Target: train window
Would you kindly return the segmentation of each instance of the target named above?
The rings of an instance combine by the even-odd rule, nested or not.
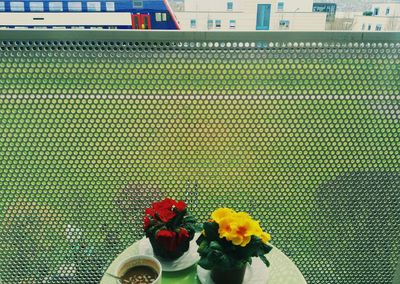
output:
[[[10,2],[10,7],[11,11],[23,12],[24,10],[24,2]]]
[[[5,3],[4,2],[0,2],[0,11],[5,11]]]
[[[69,2],[68,5],[68,10],[72,12],[78,12],[82,11],[82,3],[80,2]]]
[[[167,21],[167,14],[165,13],[156,13],[155,16],[157,22],[166,21]]]
[[[115,3],[113,2],[106,2],[106,10],[109,11],[115,11]]]
[[[87,2],[87,10],[90,12],[97,12],[101,10],[101,3],[99,2]]]
[[[133,0],[133,6],[136,8],[142,8],[143,6],[143,1],[141,0]]]
[[[43,2],[31,2],[29,3],[30,9],[30,11],[35,12],[42,12],[44,11],[44,7]]]
[[[49,2],[49,11],[58,12],[62,12],[63,10],[63,3],[61,2]]]

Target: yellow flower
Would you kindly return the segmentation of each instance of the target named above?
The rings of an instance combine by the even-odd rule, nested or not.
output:
[[[229,215],[225,217],[220,219],[219,222],[219,234],[221,238],[222,238],[231,233],[235,225],[236,220],[231,216],[233,215]]]
[[[230,241],[235,245],[246,246],[250,241],[252,235],[258,234],[259,228],[258,223],[250,218],[248,214],[245,215],[240,213],[235,213],[221,219],[219,225],[219,232],[220,238],[225,238]]]
[[[235,211],[229,208],[220,208],[218,209],[217,209],[212,213],[211,217],[215,222],[219,223],[221,219],[230,215],[234,213],[235,213]]]
[[[248,219],[252,219],[250,215],[248,213],[244,212],[237,212],[236,215],[238,218]]]
[[[264,243],[268,243],[271,239],[271,238],[270,234],[266,233],[267,232],[262,232],[260,237],[261,239]]]
[[[271,240],[271,236],[267,233],[263,231],[259,224],[259,222],[253,219],[248,213],[244,212],[237,212],[229,208],[219,208],[212,213],[211,217],[214,221],[218,223],[219,227],[218,232],[220,238],[226,238],[226,240],[231,241],[235,245],[239,245],[244,247],[250,242],[253,235],[258,237],[265,243]]]

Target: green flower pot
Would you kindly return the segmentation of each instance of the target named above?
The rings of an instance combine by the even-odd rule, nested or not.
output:
[[[227,269],[221,269],[217,267],[213,268],[211,271],[211,277],[215,284],[227,284],[225,283],[234,284],[242,284],[243,282],[246,269],[246,265],[243,265],[243,266],[239,268]]]

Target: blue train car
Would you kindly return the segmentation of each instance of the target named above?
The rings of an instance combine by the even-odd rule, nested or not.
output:
[[[5,28],[41,28],[62,29],[81,28],[90,29],[94,28],[117,29],[150,29],[173,30],[179,29],[178,23],[167,1],[168,0],[58,0],[0,0],[0,27]]]

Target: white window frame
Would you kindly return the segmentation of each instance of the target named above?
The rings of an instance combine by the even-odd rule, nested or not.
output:
[[[101,10],[101,2],[90,1],[86,3],[87,5],[87,11],[90,12],[100,12]]]
[[[227,11],[233,11],[233,1],[228,1],[227,4]],[[231,4],[231,8],[230,6]]]
[[[24,12],[25,10],[24,2],[20,1],[11,1],[10,4],[10,10],[13,12]],[[22,3],[22,7],[21,5]]]
[[[382,31],[382,24],[376,24],[375,29],[375,31]]]
[[[281,1],[277,3],[277,11],[283,11],[284,9],[284,2]],[[280,3],[282,6],[283,7],[280,7]]]
[[[229,20],[229,28],[231,29],[235,29],[236,27],[236,20]]]
[[[0,11],[4,12],[5,10],[5,2],[0,2]]]
[[[68,11],[71,12],[82,12],[82,2],[68,2],[67,7],[68,5]],[[79,9],[78,7],[79,5]]]
[[[386,16],[390,14],[390,7],[387,7],[385,11],[385,14]]]
[[[156,22],[161,22],[162,21],[162,17],[160,12],[156,12],[158,13],[155,13],[155,18]]]
[[[167,13],[163,13],[161,14],[162,18],[162,21],[166,22],[167,20]]]
[[[222,20],[215,20],[215,27],[216,29],[220,29],[222,26]],[[220,23],[219,24],[219,25],[216,24]]]
[[[106,11],[110,12],[114,12],[115,10],[115,2],[106,2]]]
[[[29,2],[29,10],[32,12],[43,12],[44,10],[44,3],[42,2],[31,1],[33,2]]]
[[[53,2],[49,2],[49,11],[52,12],[62,12],[64,10],[63,7],[63,2],[57,1],[59,2],[55,1]]]

